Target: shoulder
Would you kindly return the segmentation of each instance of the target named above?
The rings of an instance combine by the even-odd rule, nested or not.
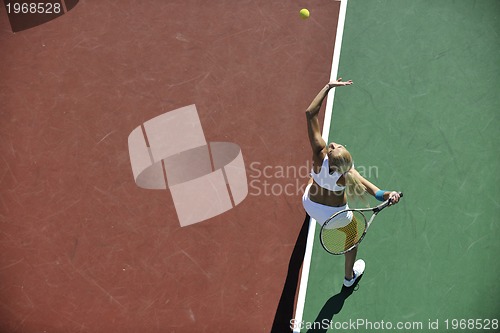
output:
[[[350,174],[356,177],[360,177],[361,176],[357,170],[355,169],[354,164],[351,169],[349,171]]]
[[[313,162],[313,169],[315,173],[319,173],[320,170],[326,157],[327,157],[326,148],[323,149],[317,153],[313,154],[313,158],[312,156]]]

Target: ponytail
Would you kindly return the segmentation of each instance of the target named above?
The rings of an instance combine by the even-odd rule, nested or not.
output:
[[[351,199],[361,199],[362,201],[366,201],[366,188],[361,182],[361,181],[358,176],[350,172],[347,172],[343,174],[346,182],[346,193],[348,198]]]
[[[359,199],[368,206],[368,201],[365,195],[367,193],[366,188],[362,183],[360,177],[359,179],[358,173],[350,172],[351,168],[353,168],[353,164],[352,157],[348,151],[345,150],[340,154],[332,157],[332,162],[338,169],[340,173],[344,175],[346,186],[346,193],[349,200],[355,199]]]

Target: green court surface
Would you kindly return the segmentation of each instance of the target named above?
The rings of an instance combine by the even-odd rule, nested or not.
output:
[[[360,247],[357,257],[366,260],[367,267],[357,290],[350,295],[340,294],[344,272],[344,257],[328,255],[319,244],[317,227],[313,249],[301,332],[393,332],[497,331],[500,314],[499,264],[500,244],[499,146],[500,76],[500,0],[350,0],[347,5],[338,76],[355,81],[353,86],[336,89],[329,139],[345,144],[352,153],[357,169],[380,188],[403,191],[405,195],[400,204],[384,211],[378,216]]]

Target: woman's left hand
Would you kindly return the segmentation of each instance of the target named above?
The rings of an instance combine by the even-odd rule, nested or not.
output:
[[[400,196],[399,192],[393,191],[389,194],[390,205],[391,204],[395,204],[399,202]]]

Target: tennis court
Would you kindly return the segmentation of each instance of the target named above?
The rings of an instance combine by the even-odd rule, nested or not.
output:
[[[130,332],[206,332],[271,331],[288,270],[288,262],[305,217],[297,188],[308,180],[302,176],[277,174],[282,167],[307,165],[305,135],[289,135],[303,130],[303,109],[319,84],[328,80],[339,3],[319,0],[306,3],[258,1],[86,1],[64,0],[67,12],[47,21],[43,15],[33,14],[25,20],[8,20],[6,1],[0,1],[0,152],[0,332],[88,332],[95,333]],[[139,188],[133,172],[128,139],[132,133],[154,132],[156,118],[191,105],[189,109],[205,141],[230,143],[239,146],[247,170],[248,194],[244,200],[227,211],[202,222],[182,227],[174,203],[173,191]],[[299,10],[307,5],[313,14],[308,21],[300,19]],[[294,303],[288,305],[285,327],[289,325]],[[282,149],[284,140],[295,150]],[[287,196],[275,192],[287,188]],[[39,19],[33,27],[32,15]]]
[[[483,323],[498,318],[498,223],[499,204],[498,91],[500,84],[499,2],[455,0],[243,1],[125,1],[54,0],[63,11],[50,16],[8,17],[10,0],[0,0],[0,238],[0,333],[81,332],[101,333],[172,332],[290,332],[293,318],[304,325],[295,331],[330,332],[386,331],[379,322],[423,323],[405,332],[426,332],[437,321],[439,332],[472,318]],[[311,234],[300,199],[309,176],[311,155],[303,111],[331,75],[354,80],[354,86],[337,90],[325,107],[334,116],[324,132],[351,150],[357,169],[381,188],[400,189],[405,195],[401,203],[380,213],[357,254],[368,266],[355,292],[341,292],[344,260],[325,253],[318,242],[318,228]],[[172,188],[150,189],[137,180],[128,139],[132,133],[152,159],[156,142],[152,136],[158,118],[187,107],[203,144],[230,143],[244,163],[249,190],[244,200],[236,202],[230,182],[230,169],[224,169],[222,192],[232,194],[229,210],[185,226],[175,205],[179,200]],[[219,171],[215,146],[209,146],[212,171]],[[355,319],[372,323],[372,328],[341,325]],[[168,183],[167,157],[161,161],[162,180]],[[298,17],[300,8],[309,8],[311,15],[306,21]],[[326,320],[333,328],[305,326]]]
[[[497,331],[491,320],[498,320],[500,291],[497,282],[499,266],[495,258],[499,252],[498,199],[499,132],[500,40],[500,3],[495,1],[367,1],[352,0],[347,3],[338,75],[353,80],[355,84],[347,89],[336,89],[330,139],[347,144],[356,162],[378,186],[402,190],[406,194],[400,204],[382,213],[371,228],[358,253],[367,263],[365,274],[354,292],[341,292],[343,273],[343,258],[330,256],[320,247],[316,228],[306,290],[301,286],[305,304],[298,304],[298,332],[370,332],[379,331],[440,332],[460,328],[470,331]]]

